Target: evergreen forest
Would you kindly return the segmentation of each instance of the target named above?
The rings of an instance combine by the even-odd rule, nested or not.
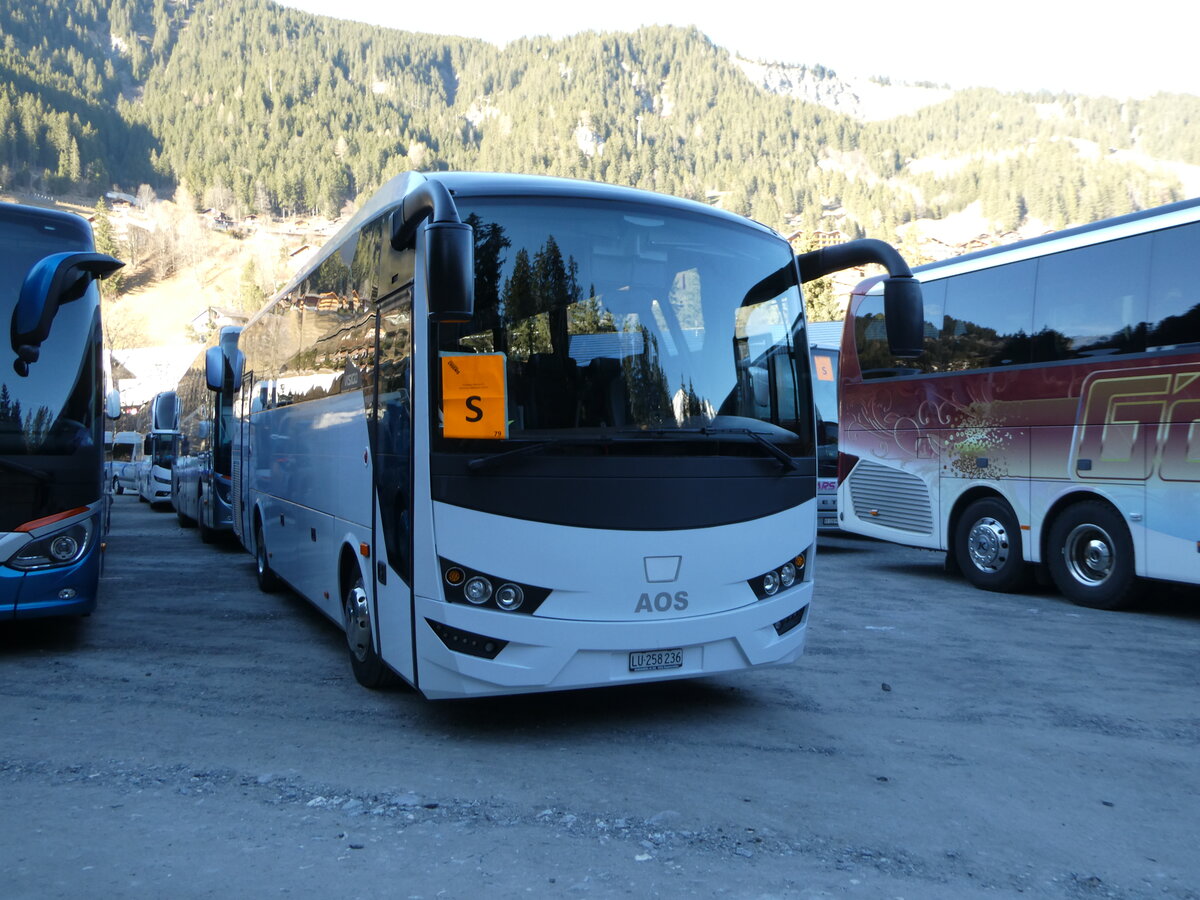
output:
[[[628,33],[583,33],[560,40],[528,38],[500,48],[486,42],[387,29],[302,13],[265,0],[42,0],[0,5],[0,190],[95,196],[113,188],[133,194],[143,184],[165,197],[182,186],[201,204],[233,214],[335,214],[402,171],[455,169],[545,173],[625,184],[716,203],[780,229],[839,227],[849,233],[894,239],[896,226],[920,217],[942,218],[976,201],[999,232],[1034,218],[1055,228],[1181,199],[1185,190],[1170,169],[1146,161],[1200,164],[1200,97],[1168,93],[1137,100],[969,89],[912,114],[867,123],[814,103],[772,93],[752,83],[727,52],[694,29],[655,26]],[[836,78],[835,72],[816,66],[815,77]]]

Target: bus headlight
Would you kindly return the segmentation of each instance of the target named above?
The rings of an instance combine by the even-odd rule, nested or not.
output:
[[[522,605],[524,598],[524,593],[519,586],[511,583],[505,583],[496,591],[496,602],[499,607],[507,611],[515,610]]]
[[[88,551],[96,531],[93,516],[65,527],[60,530],[36,539],[27,544],[14,556],[7,561],[7,566],[24,571],[46,569],[69,565],[79,561]]]
[[[776,568],[758,577],[747,581],[759,600],[775,595],[782,590],[786,590],[803,581],[805,576],[807,558],[809,550],[798,554],[790,560]]]
[[[465,585],[463,591],[464,595],[468,601],[474,604],[479,605],[486,603],[494,591],[489,580],[480,576],[475,576],[468,580]]]
[[[443,579],[443,596],[448,603],[468,603],[480,608],[525,614],[532,614],[551,593],[549,589],[515,582],[501,577],[471,569],[443,558],[440,561]]]
[[[77,557],[80,545],[76,537],[70,534],[62,534],[50,540],[49,553],[52,560],[59,563],[67,563]]]

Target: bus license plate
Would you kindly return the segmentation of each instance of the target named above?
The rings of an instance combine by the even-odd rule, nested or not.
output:
[[[681,668],[683,664],[682,648],[631,652],[629,656],[629,668],[630,672],[654,671]]]

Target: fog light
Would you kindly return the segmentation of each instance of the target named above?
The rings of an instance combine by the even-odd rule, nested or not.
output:
[[[506,583],[499,588],[496,593],[496,603],[502,609],[510,611],[520,607],[524,599],[524,593],[520,587],[514,584]]]
[[[479,576],[475,576],[468,580],[464,587],[464,594],[467,600],[472,603],[478,605],[485,603],[491,597],[493,589],[491,583],[486,579]]]
[[[780,578],[782,587],[786,588],[790,587],[794,584],[796,576],[796,566],[790,562],[780,568]]]
[[[780,578],[777,572],[772,571],[763,576],[763,581],[762,585],[764,593],[768,595],[772,595],[777,592],[780,586]]]
[[[75,598],[77,593],[75,589],[71,588],[66,588],[58,591],[58,598],[62,600],[70,600]]]
[[[68,535],[62,535],[55,538],[51,543],[49,548],[51,556],[56,560],[61,562],[70,560],[76,555],[79,549],[79,545],[75,538]]]

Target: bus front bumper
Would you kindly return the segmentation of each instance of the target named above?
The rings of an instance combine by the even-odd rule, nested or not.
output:
[[[778,596],[723,613],[646,622],[586,622],[559,620],[472,608],[417,597],[418,688],[430,699],[551,691],[696,677],[793,662],[803,654],[813,582],[807,582]]]
[[[88,553],[79,561],[71,565],[52,569],[21,571],[5,566],[0,566],[0,620],[25,619],[58,616],[77,616],[89,614],[95,609],[102,552],[97,540]]]

